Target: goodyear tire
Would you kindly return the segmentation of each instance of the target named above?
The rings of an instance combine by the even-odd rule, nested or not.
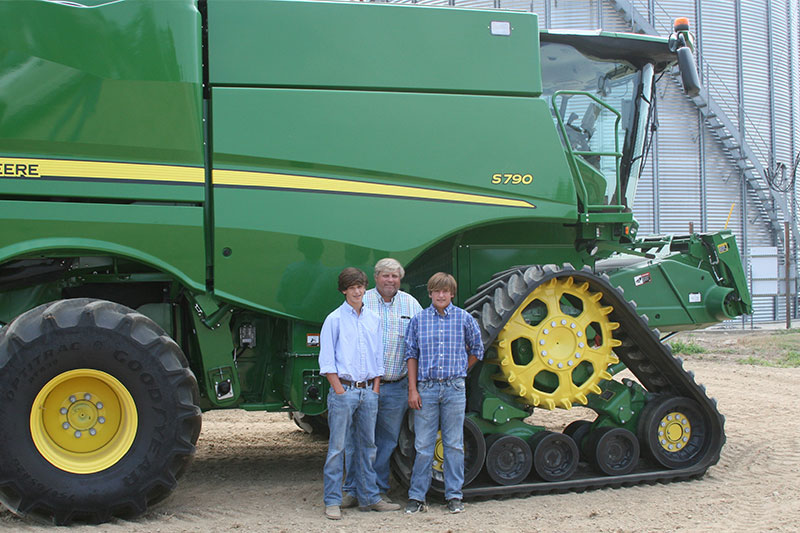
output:
[[[166,497],[191,462],[201,425],[197,383],[179,346],[152,320],[119,304],[89,299],[73,299],[46,304],[23,313],[0,331],[0,477],[0,501],[17,515],[42,518],[60,525],[76,521],[98,523],[117,517],[128,518],[142,514],[148,506]]]

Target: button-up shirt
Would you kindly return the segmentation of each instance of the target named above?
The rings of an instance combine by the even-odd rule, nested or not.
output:
[[[380,327],[380,317],[363,305],[360,315],[346,300],[341,306],[329,314],[324,321],[320,336],[320,344],[319,365],[321,374],[336,373],[341,378],[353,381],[366,381],[383,375],[383,348]]]
[[[478,325],[474,318],[462,309],[451,304],[444,310],[444,315],[440,315],[433,305],[423,310],[412,319],[406,333],[406,360],[413,358],[418,359],[417,381],[440,380],[466,376],[468,368],[468,355],[474,356],[479,360],[483,358],[483,346]]]
[[[407,366],[405,362],[405,333],[412,318],[423,309],[415,298],[409,294],[399,290],[390,302],[386,302],[375,287],[366,291],[363,300],[364,306],[378,314],[381,320],[382,337],[384,352],[384,380],[395,381],[407,376]]]

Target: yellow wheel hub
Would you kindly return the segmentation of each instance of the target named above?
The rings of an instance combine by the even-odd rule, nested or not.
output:
[[[668,452],[676,452],[682,449],[688,442],[691,437],[691,424],[685,415],[679,412],[671,412],[662,418],[659,424],[658,433],[659,442],[662,448]]]
[[[508,383],[507,393],[517,396],[524,403],[549,409],[557,407],[570,409],[574,403],[587,404],[587,393],[601,393],[598,383],[612,377],[607,371],[608,366],[619,362],[612,349],[622,343],[612,337],[612,331],[618,328],[619,324],[608,320],[607,316],[613,311],[612,306],[601,306],[602,293],[591,293],[587,282],[576,284],[573,277],[553,279],[536,288],[522,303],[499,333],[496,342],[497,360],[493,361],[499,368],[501,373],[493,377]],[[549,387],[539,386],[534,380],[551,383]]]
[[[101,471],[113,465],[125,455],[134,441],[138,425],[138,417],[134,400],[126,388],[116,378],[104,372],[91,369],[78,369],[63,373],[53,378],[43,387],[34,400],[30,416],[30,429],[34,444],[44,458],[59,469],[76,474],[88,474]]]
[[[434,449],[433,470],[440,472],[443,472],[444,454],[444,448],[441,434],[441,430],[437,433],[437,437]]]

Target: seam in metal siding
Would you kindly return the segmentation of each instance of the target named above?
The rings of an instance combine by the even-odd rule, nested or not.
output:
[[[687,232],[691,221],[699,231],[701,220],[701,201],[699,157],[699,126],[696,108],[682,93],[676,84],[666,76],[661,81],[657,90],[659,94],[658,166],[659,170],[658,180],[660,207],[658,226],[661,233]]]
[[[600,27],[600,22],[598,18],[598,6],[597,2],[602,0],[551,0],[550,7],[551,27],[559,29],[596,29]]]

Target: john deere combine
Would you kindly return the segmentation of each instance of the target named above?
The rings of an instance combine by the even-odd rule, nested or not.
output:
[[[0,500],[16,514],[42,516],[59,524],[135,516],[170,493],[193,456],[203,410],[222,408],[292,412],[304,423],[321,423],[328,388],[317,367],[319,323],[341,299],[334,279],[345,265],[369,270],[378,258],[391,255],[407,265],[408,288],[425,304],[424,283],[433,271],[451,271],[459,281],[458,302],[479,318],[489,356],[470,376],[467,424],[467,496],[579,489],[696,477],[717,461],[724,439],[722,415],[651,328],[695,329],[749,312],[750,300],[734,238],[728,233],[639,238],[631,207],[648,148],[656,77],[679,61],[687,90],[696,90],[688,26],[678,25],[671,39],[622,34],[540,31],[535,14],[358,4],[259,0],[6,0],[0,4],[0,126]],[[533,409],[580,408],[597,414],[558,433],[523,422]],[[412,428],[408,424],[393,463],[401,480],[410,475]],[[637,379],[612,379],[624,367]]]

